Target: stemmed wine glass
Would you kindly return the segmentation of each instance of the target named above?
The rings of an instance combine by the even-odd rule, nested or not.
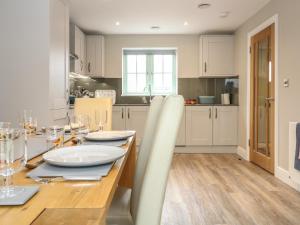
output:
[[[90,128],[90,118],[86,115],[77,115],[72,118],[71,119],[70,128],[71,126],[71,132],[73,136],[78,137],[76,138],[80,141],[82,141],[83,137],[89,132]]]
[[[107,121],[107,110],[95,110],[95,121],[97,128],[98,131],[103,131],[106,125]]]
[[[0,122],[0,174],[4,180],[4,186],[0,186],[0,199],[7,198],[11,198],[22,193],[25,189],[23,187],[13,186],[12,178],[13,174],[18,172],[24,167],[27,162],[27,132],[23,129],[15,129],[11,128],[11,124],[7,122]]]
[[[20,126],[24,128],[28,134],[35,134],[37,130],[37,119],[32,117],[32,110],[24,110],[20,117]]]

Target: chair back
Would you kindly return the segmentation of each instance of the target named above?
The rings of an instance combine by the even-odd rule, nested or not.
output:
[[[162,106],[164,98],[161,96],[157,96],[153,98],[150,106],[146,122],[145,127],[144,135],[140,145],[136,168],[133,187],[131,197],[131,202],[130,209],[132,217],[135,219],[136,215],[135,213],[137,208],[141,187],[143,180],[147,164],[153,141],[153,138],[158,121]]]
[[[99,123],[100,117],[103,122],[103,129],[106,130],[112,130],[112,99],[110,98],[76,98],[75,101],[74,108],[74,112],[75,116],[84,115],[88,116],[89,117],[90,127],[91,130],[97,130],[99,125]]]
[[[177,136],[183,113],[184,107],[184,100],[182,96],[177,95],[173,95],[165,98],[156,129],[155,130],[152,140],[153,141],[148,159],[143,181],[140,192],[136,213],[136,217],[133,218],[135,225],[143,225],[147,224],[156,225],[160,225],[162,209],[165,195],[168,175],[171,164]]]

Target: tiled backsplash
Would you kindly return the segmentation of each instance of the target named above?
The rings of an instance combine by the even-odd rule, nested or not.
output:
[[[178,94],[183,95],[185,99],[190,98],[194,99],[201,95],[204,96],[216,96],[216,104],[222,103],[220,99],[222,93],[231,93],[231,104],[238,104],[239,82],[239,78],[200,78],[179,78],[178,83]],[[121,96],[122,92],[122,78],[98,78],[94,80],[73,80],[70,82],[71,88],[70,86],[71,91],[77,89],[78,85],[92,92],[96,90],[107,90],[111,89],[116,90],[117,96],[116,102],[120,104],[138,104],[143,102],[141,97],[135,97]]]

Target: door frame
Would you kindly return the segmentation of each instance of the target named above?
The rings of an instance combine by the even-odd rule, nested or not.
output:
[[[279,18],[278,14],[276,14],[258,26],[248,33],[247,48],[247,90],[246,113],[246,122],[247,126],[246,145],[246,159],[250,162],[250,149],[249,142],[251,131],[250,132],[251,127],[250,125],[251,115],[250,111],[251,93],[251,55],[250,51],[251,43],[251,38],[255,35],[271,25],[275,23],[275,81],[274,79],[275,85],[275,113],[275,118],[274,125],[275,129],[274,146],[274,175],[277,176],[278,160],[278,154],[279,134],[278,136],[279,124],[279,87],[278,52],[279,35],[278,28],[279,27],[278,22]]]

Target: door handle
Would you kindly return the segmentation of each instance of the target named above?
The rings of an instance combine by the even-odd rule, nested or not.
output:
[[[88,66],[88,72],[90,73],[91,72],[90,67],[91,63],[89,61]]]
[[[108,121],[108,111],[106,109],[105,113],[106,113],[105,117],[106,115],[105,122],[106,124]]]
[[[265,101],[272,101],[276,100],[272,97],[268,97],[270,98],[265,98]]]
[[[210,107],[209,109],[209,119],[211,119],[212,113],[212,111]]]
[[[218,117],[218,111],[216,107],[215,109],[215,119],[219,118]]]
[[[130,118],[130,109],[128,109],[128,116],[127,114],[129,120]]]
[[[207,73],[207,62],[205,62],[204,65],[204,72]]]
[[[124,118],[124,108],[122,108],[122,111],[121,116],[123,120]]]

